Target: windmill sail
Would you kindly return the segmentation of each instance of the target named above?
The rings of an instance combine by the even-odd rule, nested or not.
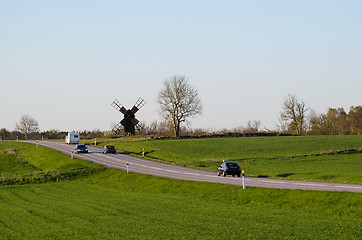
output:
[[[116,109],[124,114],[125,114],[127,110],[123,106],[116,98],[112,103],[111,105]]]

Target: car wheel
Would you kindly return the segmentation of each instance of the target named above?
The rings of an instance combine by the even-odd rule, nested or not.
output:
[[[233,177],[235,177],[234,173],[232,176]]]
[[[225,171],[224,173],[223,171],[223,177],[227,176],[226,175]]]
[[[240,174],[236,175],[239,177],[240,177]]]

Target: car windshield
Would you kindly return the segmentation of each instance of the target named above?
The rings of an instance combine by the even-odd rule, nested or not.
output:
[[[87,146],[83,145],[78,145],[77,148],[85,148]]]
[[[108,149],[114,149],[114,146],[110,145],[106,146]]]
[[[238,164],[236,163],[227,163],[226,165],[229,167],[238,167]]]

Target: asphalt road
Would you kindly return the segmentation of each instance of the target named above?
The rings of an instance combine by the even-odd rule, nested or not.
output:
[[[101,149],[96,147],[88,146],[89,153],[83,154],[74,154],[75,157],[113,168],[124,170],[127,171],[127,162],[130,173],[132,172],[179,180],[196,181],[218,183],[231,185],[242,186],[242,177],[238,177],[226,176],[227,177],[217,176],[217,171],[213,172],[189,168],[147,160],[120,153],[114,154],[103,154]],[[316,191],[337,191],[362,192],[362,185],[352,184],[328,183],[320,182],[298,181],[294,181],[275,179],[250,177],[246,176],[245,179],[245,186],[266,188],[285,189],[318,190]],[[43,141],[38,141],[38,144],[71,156],[74,145],[68,145],[63,142]],[[36,144],[36,141],[30,141],[31,143]]]

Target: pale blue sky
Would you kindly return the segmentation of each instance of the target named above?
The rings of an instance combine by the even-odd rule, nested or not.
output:
[[[329,107],[344,107],[348,112],[349,106],[362,105],[362,1],[176,1],[24,1],[0,0],[0,126],[12,130],[22,114],[28,114],[38,120],[42,131],[51,129],[66,130],[76,130],[111,129],[111,122],[118,122],[123,116],[110,106],[115,97],[127,107],[131,107],[140,96],[148,102],[137,115],[138,120],[149,122],[160,119],[156,99],[165,78],[175,74],[183,74],[189,77],[190,84],[198,89],[204,108],[203,115],[191,120],[191,128],[219,129],[246,126],[248,120],[260,120],[263,126],[271,129],[275,128],[284,98],[290,93],[296,95],[319,113],[326,112]]]

